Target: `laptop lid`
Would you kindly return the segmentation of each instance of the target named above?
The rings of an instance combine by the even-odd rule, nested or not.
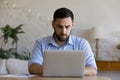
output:
[[[50,50],[46,50],[44,54],[44,58],[43,69],[43,76],[52,77],[52,76],[54,77],[58,76],[57,77],[59,76],[60,77],[82,77],[84,76],[85,62],[85,51],[64,51]]]

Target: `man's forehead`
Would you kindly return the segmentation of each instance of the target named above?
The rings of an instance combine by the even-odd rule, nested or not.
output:
[[[53,22],[65,21],[72,21],[71,17],[66,17],[68,18],[55,18],[57,19]]]
[[[66,27],[67,26],[71,26],[71,24],[61,25],[63,24],[56,24],[56,26]]]
[[[63,18],[65,19],[56,19],[56,21],[54,23],[58,25],[69,25],[73,23],[71,19]]]

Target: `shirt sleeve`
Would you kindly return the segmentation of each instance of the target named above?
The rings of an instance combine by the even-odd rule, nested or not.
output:
[[[89,43],[87,42],[89,41],[85,41],[83,44],[82,48],[83,46],[83,48],[86,52],[86,62],[85,66],[91,66],[95,68],[96,70],[97,68],[95,58]]]
[[[38,41],[37,40],[34,46],[33,52],[30,59],[28,64],[29,66],[33,63],[37,63],[42,65],[43,63],[43,53],[41,45],[43,45]]]

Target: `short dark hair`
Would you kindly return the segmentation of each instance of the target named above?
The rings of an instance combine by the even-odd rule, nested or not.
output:
[[[74,16],[72,11],[67,8],[61,8],[57,9],[54,13],[53,17],[53,21],[57,20],[55,19],[58,18],[64,18],[71,17],[72,21],[74,20]]]

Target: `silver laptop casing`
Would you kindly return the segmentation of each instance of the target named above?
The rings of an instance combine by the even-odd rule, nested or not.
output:
[[[84,76],[85,64],[85,51],[64,51],[50,50],[46,50],[44,54],[44,58],[43,69],[43,76],[46,77],[44,76],[49,77],[82,77]]]

